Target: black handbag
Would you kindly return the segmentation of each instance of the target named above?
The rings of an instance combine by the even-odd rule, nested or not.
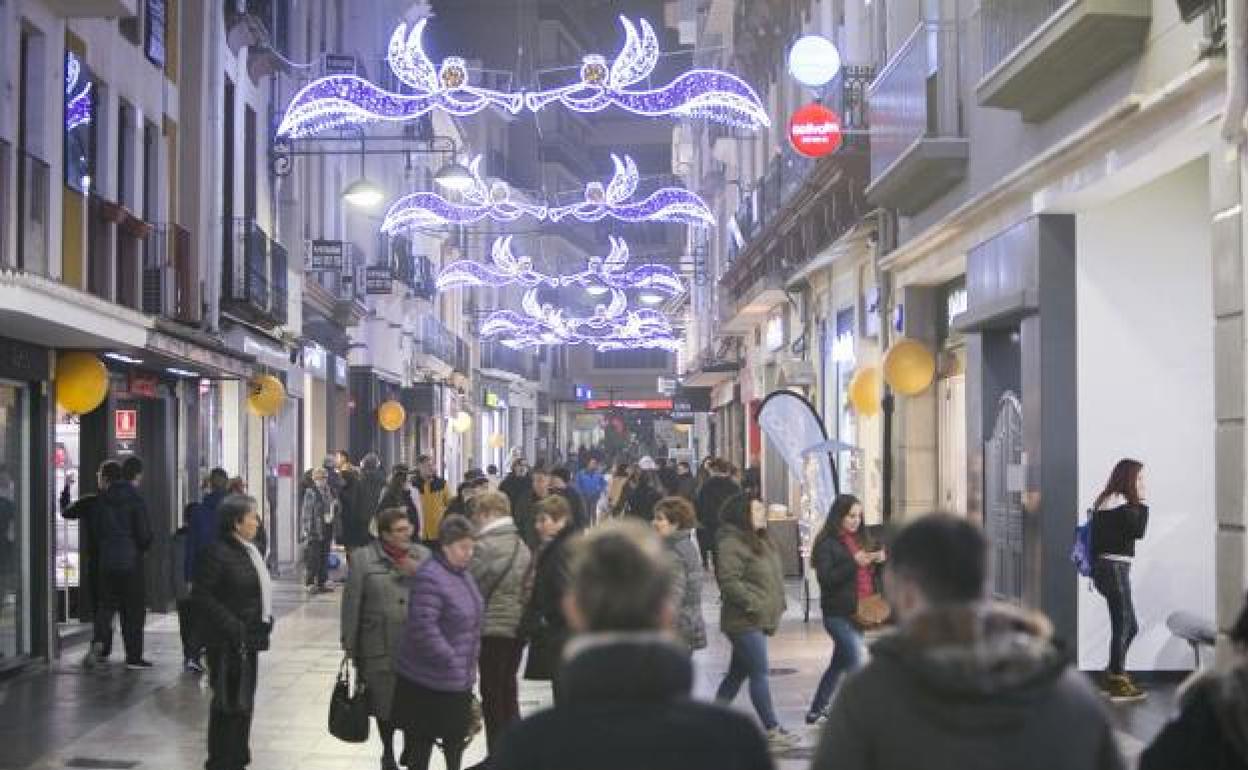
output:
[[[357,677],[355,692],[351,693],[348,658],[344,657],[340,666],[331,698],[328,719],[329,732],[338,739],[350,743],[362,743],[368,741],[370,732],[368,703],[365,683]]]
[[[220,713],[230,715],[238,715],[251,713],[254,706],[254,700],[256,669],[256,656],[244,644],[225,650],[219,657],[215,657],[216,664],[211,671],[213,696],[211,708]]]

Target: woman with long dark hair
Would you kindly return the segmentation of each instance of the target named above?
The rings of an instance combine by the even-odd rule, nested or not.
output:
[[[776,632],[785,607],[783,571],[778,550],[767,534],[765,509],[761,502],[739,494],[725,502],[721,510],[721,527],[717,546],[716,575],[721,595],[721,629],[733,645],[729,669],[718,688],[716,701],[730,704],[748,678],[751,701],[774,749],[785,750],[795,745],[796,737],[780,725],[773,705],[768,678],[767,638]]]
[[[863,526],[863,508],[857,497],[843,493],[835,499],[823,526],[815,538],[812,549],[812,563],[815,569],[820,588],[823,626],[835,645],[832,658],[820,681],[805,719],[807,724],[813,724],[824,716],[836,687],[842,676],[858,668],[862,661],[862,637],[854,620],[859,601],[875,593],[875,566],[884,561],[884,551],[875,549],[867,540]]]
[[[1133,604],[1130,583],[1130,568],[1135,552],[1135,542],[1144,537],[1150,511],[1145,502],[1144,465],[1136,460],[1122,459],[1116,465],[1105,487],[1095,500],[1091,517],[1092,524],[1093,582],[1096,589],[1105,598],[1110,618],[1111,630],[1108,666],[1101,686],[1113,700],[1131,700],[1146,697],[1128,675],[1125,668],[1128,650],[1138,631],[1138,624]]]

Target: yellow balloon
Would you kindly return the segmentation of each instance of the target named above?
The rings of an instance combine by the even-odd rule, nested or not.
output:
[[[107,369],[97,356],[83,352],[58,353],[56,371],[56,401],[66,411],[77,414],[85,414],[93,411],[102,404],[108,393],[109,381]]]
[[[470,414],[464,411],[459,411],[452,421],[452,426],[456,433],[465,433],[472,427],[472,418]]]
[[[253,379],[249,384],[248,406],[250,411],[257,416],[268,417],[275,415],[280,411],[285,401],[286,391],[281,381],[273,375],[262,375]]]
[[[882,396],[881,378],[879,368],[871,364],[857,369],[852,377],[848,386],[848,395],[851,406],[859,416],[873,416],[879,412]]]
[[[385,430],[391,432],[399,430],[403,426],[406,417],[405,410],[399,402],[394,400],[388,400],[380,405],[378,409],[378,421],[381,427]]]
[[[505,441],[505,437],[500,433],[491,434],[489,441],[489,446],[496,449],[504,447]]]
[[[883,361],[884,376],[890,387],[900,395],[911,396],[920,394],[930,386],[935,376],[936,362],[934,355],[924,344],[916,340],[903,337],[894,342],[885,355]]]

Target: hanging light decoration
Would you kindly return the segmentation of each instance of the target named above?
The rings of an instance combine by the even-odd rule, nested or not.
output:
[[[771,125],[767,113],[755,91],[739,77],[722,71],[702,69],[687,71],[659,89],[633,90],[628,89],[651,76],[659,58],[658,40],[648,20],[640,20],[640,36],[631,20],[621,15],[620,20],[625,32],[625,43],[619,54],[609,66],[603,56],[594,54],[583,57],[580,82],[550,90],[525,93],[525,103],[534,113],[556,101],[577,112],[594,113],[615,106],[639,115],[655,117],[669,115],[686,118],[700,118],[730,125],[737,125],[756,129]]]
[[[93,99],[91,95],[93,85],[89,80],[79,88],[82,72],[81,62],[73,52],[66,52],[66,70],[65,93],[67,98],[64,111],[65,131],[67,133],[82,125],[89,124],[93,117]]]
[[[420,19],[408,31],[406,22],[399,24],[391,38],[388,51],[388,62],[393,74],[413,93],[401,94],[387,91],[356,75],[330,75],[313,81],[297,93],[289,104],[277,131],[279,137],[300,138],[338,127],[382,121],[411,121],[439,108],[459,118],[473,115],[493,106],[515,115],[524,109],[523,93],[510,94],[469,85],[467,64],[461,57],[446,57],[437,70],[423,50],[422,37],[428,19]]]
[[[609,289],[621,291],[633,289],[653,290],[669,296],[681,295],[685,288],[683,280],[670,268],[656,264],[645,264],[631,270],[624,269],[630,258],[628,243],[618,236],[609,236],[611,251],[605,258],[591,257],[588,261],[587,269],[579,273],[560,277],[560,286],[579,285],[585,287],[592,293],[606,293],[596,291],[595,287],[604,286]]]
[[[647,309],[627,311],[627,296],[620,290],[611,290],[611,303],[596,305],[593,315],[586,317],[568,316],[564,310],[539,301],[536,289],[529,289],[522,299],[522,312],[508,310],[496,311],[483,320],[480,331],[483,338],[498,337],[503,344],[515,348],[549,345],[593,345],[600,350],[648,348],[678,349],[681,343],[667,318],[661,313]]]
[[[471,260],[458,260],[450,263],[440,272],[435,284],[439,290],[475,287],[499,287],[517,284],[529,287],[545,286],[556,289],[560,284],[558,278],[534,271],[531,257],[516,257],[511,250],[512,236],[505,236],[495,240],[492,246],[492,265],[487,265]]]
[[[483,158],[479,154],[468,167],[472,182],[461,191],[465,203],[453,203],[437,193],[419,192],[406,195],[394,203],[386,213],[381,229],[384,234],[393,235],[416,228],[472,224],[488,218],[500,223],[510,223],[527,214],[540,221],[546,219],[548,207],[511,200],[511,189],[504,181],[487,182],[481,175],[480,168]]]
[[[703,199],[691,191],[680,188],[662,188],[652,193],[643,200],[635,203],[626,203],[636,191],[640,177],[634,160],[626,155],[623,159],[613,154],[612,159],[615,169],[614,176],[605,188],[600,182],[590,182],[585,189],[585,200],[579,203],[553,208],[548,213],[551,221],[558,222],[570,215],[582,222],[597,222],[609,216],[623,222],[667,222],[699,227],[713,227],[716,219]]]

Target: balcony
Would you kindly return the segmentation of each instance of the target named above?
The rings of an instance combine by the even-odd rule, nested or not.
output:
[[[464,343],[455,335],[437,318],[431,315],[423,315],[420,322],[419,339],[416,343],[418,352],[424,355],[427,359],[440,364],[437,368],[444,369],[443,374],[448,374],[459,365],[459,346]]]
[[[1142,52],[1151,21],[1152,0],[983,0],[981,7],[983,76],[976,89],[980,105],[1019,111],[1026,122],[1045,121],[1106,76]]]
[[[144,260],[142,307],[144,313],[168,318],[182,323],[194,325],[200,322],[202,315],[198,266],[193,251],[191,234],[186,228],[175,224],[154,226],[146,239]]]
[[[45,5],[58,15],[64,18],[125,18],[134,16],[139,13],[138,0],[45,0]]]
[[[50,223],[50,168],[48,163],[29,153],[19,150],[17,157],[17,243],[16,266],[25,271],[47,276],[49,272],[48,228]]]
[[[288,260],[286,249],[267,235],[254,220],[239,219],[228,223],[231,237],[227,239],[223,263],[223,307],[243,319],[269,329],[286,323],[288,293],[287,264]]]
[[[959,31],[958,26],[924,23],[919,25],[872,84],[869,91],[869,107],[871,130],[871,183],[867,190],[868,199],[878,206],[895,209],[904,215],[914,216],[966,178],[970,144],[962,131],[959,98]]]
[[[480,368],[484,370],[495,370],[513,374],[526,381],[535,382],[539,379],[538,369],[536,360],[529,354],[506,346],[494,341],[483,341],[481,347],[481,359]]]

